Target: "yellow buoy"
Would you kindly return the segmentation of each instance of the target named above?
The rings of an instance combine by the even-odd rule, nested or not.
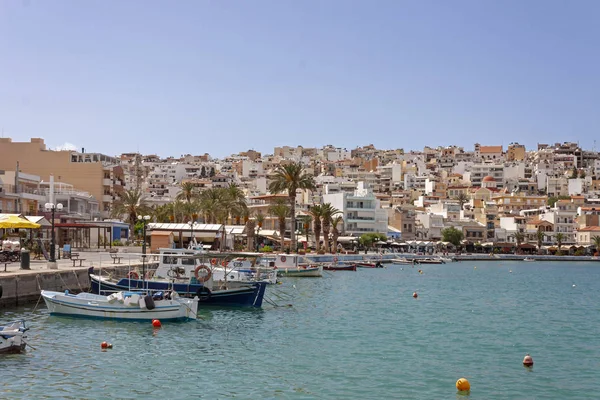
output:
[[[475,269],[477,269],[476,265],[474,268]]]
[[[470,385],[469,381],[465,378],[461,378],[457,380],[456,384],[456,388],[460,391],[470,391]]]

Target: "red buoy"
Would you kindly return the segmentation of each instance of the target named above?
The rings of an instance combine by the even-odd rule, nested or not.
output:
[[[418,296],[417,292],[413,292],[413,293],[412,297],[415,298],[419,297]]]
[[[524,357],[523,361],[523,365],[529,367],[533,366],[534,363],[532,357],[528,354]]]
[[[156,328],[162,327],[161,326],[161,324],[160,320],[156,319],[155,319],[153,320],[152,321],[152,326]]]
[[[107,349],[108,347],[108,343],[104,341],[104,342],[101,343],[101,348],[103,349]]]

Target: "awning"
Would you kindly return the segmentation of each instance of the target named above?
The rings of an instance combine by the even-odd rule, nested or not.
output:
[[[359,239],[358,237],[350,236],[339,236],[337,240],[338,243],[343,243],[341,244],[347,243],[345,244],[354,243],[358,243]]]
[[[34,223],[28,220],[20,214],[0,214],[0,228],[9,229],[36,229],[40,228],[40,224]]]

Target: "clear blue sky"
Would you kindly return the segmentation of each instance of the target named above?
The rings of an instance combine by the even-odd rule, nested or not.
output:
[[[177,156],[186,153],[222,156],[252,148],[269,153],[278,145],[322,146],[329,143],[348,148],[371,143],[382,148],[420,149],[425,145],[461,145],[471,150],[474,142],[507,145],[515,140],[532,148],[537,142],[576,141],[591,149],[600,127],[600,1],[506,0],[441,1],[255,0],[250,1],[24,0],[1,0],[0,5],[0,129],[14,140],[23,141],[42,136],[50,146],[72,143],[87,150],[112,154],[133,151]]]

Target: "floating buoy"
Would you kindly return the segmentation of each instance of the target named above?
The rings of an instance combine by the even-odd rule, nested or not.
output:
[[[476,265],[474,268],[475,269],[477,269]]]
[[[509,273],[512,273],[512,270],[509,270]]]
[[[417,292],[413,292],[413,293],[412,297],[415,298],[419,297],[418,296]]]
[[[573,283],[572,287],[576,287],[575,283],[574,285]]]
[[[107,349],[108,347],[108,343],[104,341],[104,342],[101,343],[101,348],[103,349]]]
[[[470,385],[469,381],[465,378],[461,378],[457,380],[456,384],[456,388],[460,391],[470,391]]]
[[[110,349],[114,348],[112,347],[114,346],[110,343],[109,342],[107,348]]]
[[[152,321],[152,326],[156,328],[158,328],[162,326],[161,322],[159,321],[161,320],[155,319],[153,320]]]
[[[527,367],[529,367],[533,366],[534,363],[532,357],[528,354],[524,357],[523,361],[523,365]]]

